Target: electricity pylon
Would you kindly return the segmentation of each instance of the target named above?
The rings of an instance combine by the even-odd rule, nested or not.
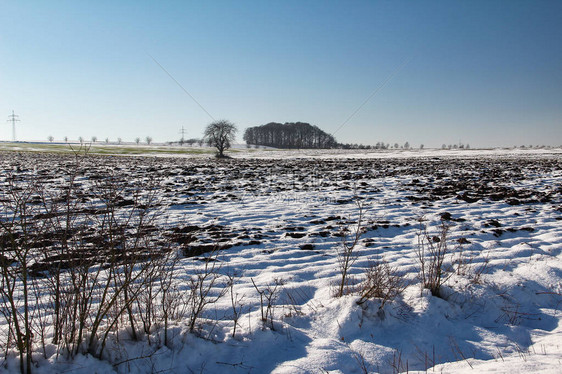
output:
[[[182,134],[181,141],[181,145],[183,145],[184,141],[184,137],[186,130],[185,131],[184,126],[182,126],[180,132],[181,136]]]
[[[20,121],[19,118],[19,116],[14,114],[14,112],[13,110],[11,115],[9,115],[9,120],[8,118],[7,122],[12,122],[12,137],[14,142],[16,141],[15,124],[15,123]]]

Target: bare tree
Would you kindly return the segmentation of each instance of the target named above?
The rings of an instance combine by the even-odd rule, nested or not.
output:
[[[199,139],[194,138],[190,138],[190,139],[183,141],[186,143],[190,145],[191,146],[195,145],[194,144],[199,142]]]
[[[135,142],[138,146],[140,142],[140,138],[138,137],[136,139],[135,137]]]
[[[153,137],[147,136],[145,139],[147,144],[150,145],[153,139],[151,138]]]
[[[93,143],[96,143],[97,141],[97,137],[96,136],[92,136],[91,139]]]
[[[53,136],[49,136],[48,138],[49,142],[53,142],[54,141],[54,137]]]
[[[225,157],[224,151],[231,147],[231,142],[235,139],[235,135],[237,131],[237,129],[234,124],[226,120],[219,120],[213,122],[206,127],[204,134],[204,138],[209,146],[213,146],[217,148],[217,157],[221,158]]]

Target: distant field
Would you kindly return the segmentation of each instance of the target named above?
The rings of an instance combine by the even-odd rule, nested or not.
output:
[[[485,156],[516,157],[527,157],[551,155],[562,155],[562,148],[507,149],[498,148],[488,149],[466,149],[448,150],[425,148],[427,149],[394,149],[378,150],[372,149],[368,150],[348,149],[296,149],[248,148],[242,144],[236,144],[225,153],[235,158],[282,159],[299,159],[303,158],[310,159],[335,158],[341,159],[356,158],[409,158],[445,156],[454,157],[476,157]],[[123,155],[177,157],[206,157],[214,155],[215,149],[210,147],[166,145],[157,143],[152,145],[127,143],[119,145],[99,142],[94,144],[86,143],[82,146],[78,143],[14,142],[0,142],[0,151],[39,152],[70,154],[79,150],[83,151],[87,148],[89,154],[102,155]]]
[[[167,154],[174,155],[199,155],[214,154],[213,148],[195,146],[195,147],[185,146],[149,145],[124,144],[120,145],[114,144],[105,144],[99,143],[97,144],[87,144],[82,146],[82,149],[89,148],[89,153],[93,154],[108,155],[163,155]],[[17,143],[2,142],[0,145],[0,150],[5,151],[45,152],[60,153],[72,153],[80,149],[82,145],[75,143],[66,144],[64,143],[38,143],[16,142]]]

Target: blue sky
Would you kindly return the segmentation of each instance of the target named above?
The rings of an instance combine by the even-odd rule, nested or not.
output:
[[[46,140],[50,134],[57,139],[121,138],[126,141],[151,136],[156,141],[178,140],[180,127],[185,126],[187,137],[199,137],[211,119],[149,56],[153,56],[215,119],[227,119],[237,124],[241,135],[246,127],[272,122],[307,121],[333,134],[367,98],[376,93],[335,135],[338,141],[369,144],[379,142],[434,146],[462,142],[475,147],[526,145],[562,145],[562,1],[391,1],[307,2],[224,1],[202,2],[176,1],[2,1],[0,16],[0,113],[6,121],[13,110],[21,117],[16,129],[18,140]],[[11,124],[2,120],[0,140],[11,140]]]

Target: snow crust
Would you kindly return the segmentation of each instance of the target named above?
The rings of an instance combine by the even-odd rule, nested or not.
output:
[[[261,228],[263,236],[259,244],[235,246],[220,253],[221,273],[237,274],[236,293],[243,296],[242,314],[236,336],[232,337],[231,304],[226,296],[205,313],[205,322],[198,334],[190,334],[181,322],[172,328],[172,343],[168,346],[131,341],[124,332],[118,341],[113,341],[104,361],[83,354],[70,361],[52,356],[46,360],[37,355],[36,373],[112,373],[116,372],[219,373],[346,373],[441,372],[560,373],[562,365],[562,204],[559,193],[552,202],[514,205],[487,199],[469,203],[454,197],[428,202],[411,201],[403,186],[417,178],[403,173],[396,176],[363,180],[369,186],[361,193],[366,229],[356,249],[358,257],[351,272],[358,285],[363,279],[365,270],[372,261],[384,259],[409,283],[402,296],[389,302],[381,309],[377,298],[358,305],[359,296],[355,292],[336,299],[334,292],[339,273],[336,251],[341,247],[341,238],[331,235],[345,228],[355,230],[359,212],[352,184],[324,187],[321,182],[313,189],[290,189],[276,194],[272,183],[268,193],[247,190],[235,180],[218,182],[231,183],[236,198],[223,200],[211,198],[204,204],[193,205],[169,204],[162,225],[222,225],[238,232]],[[260,151],[243,153],[246,159],[311,159],[316,160],[356,158],[489,158],[554,160],[560,167],[562,152],[550,150],[507,150],[411,151],[380,153],[301,151]],[[445,212],[452,216],[449,240],[452,251],[447,260],[453,269],[439,298],[420,287],[416,249],[422,223],[435,236]],[[562,168],[537,174],[524,169],[520,179],[511,181],[512,188],[562,189]],[[260,300],[252,281],[259,287],[280,284],[274,307],[274,329],[264,327],[260,319]],[[175,275],[180,284],[202,263],[194,258],[182,258]],[[17,372],[15,357],[8,357],[0,372]],[[497,221],[506,230],[499,235],[486,222]],[[295,181],[287,175],[287,180],[274,182],[289,185]],[[304,238],[292,237],[288,232],[303,232]],[[311,249],[302,249],[302,244],[312,244]],[[432,175],[420,182],[431,183]],[[341,170],[360,174],[363,170]],[[319,235],[324,230],[330,231],[328,236]],[[320,225],[310,223],[319,220],[326,224]]]

